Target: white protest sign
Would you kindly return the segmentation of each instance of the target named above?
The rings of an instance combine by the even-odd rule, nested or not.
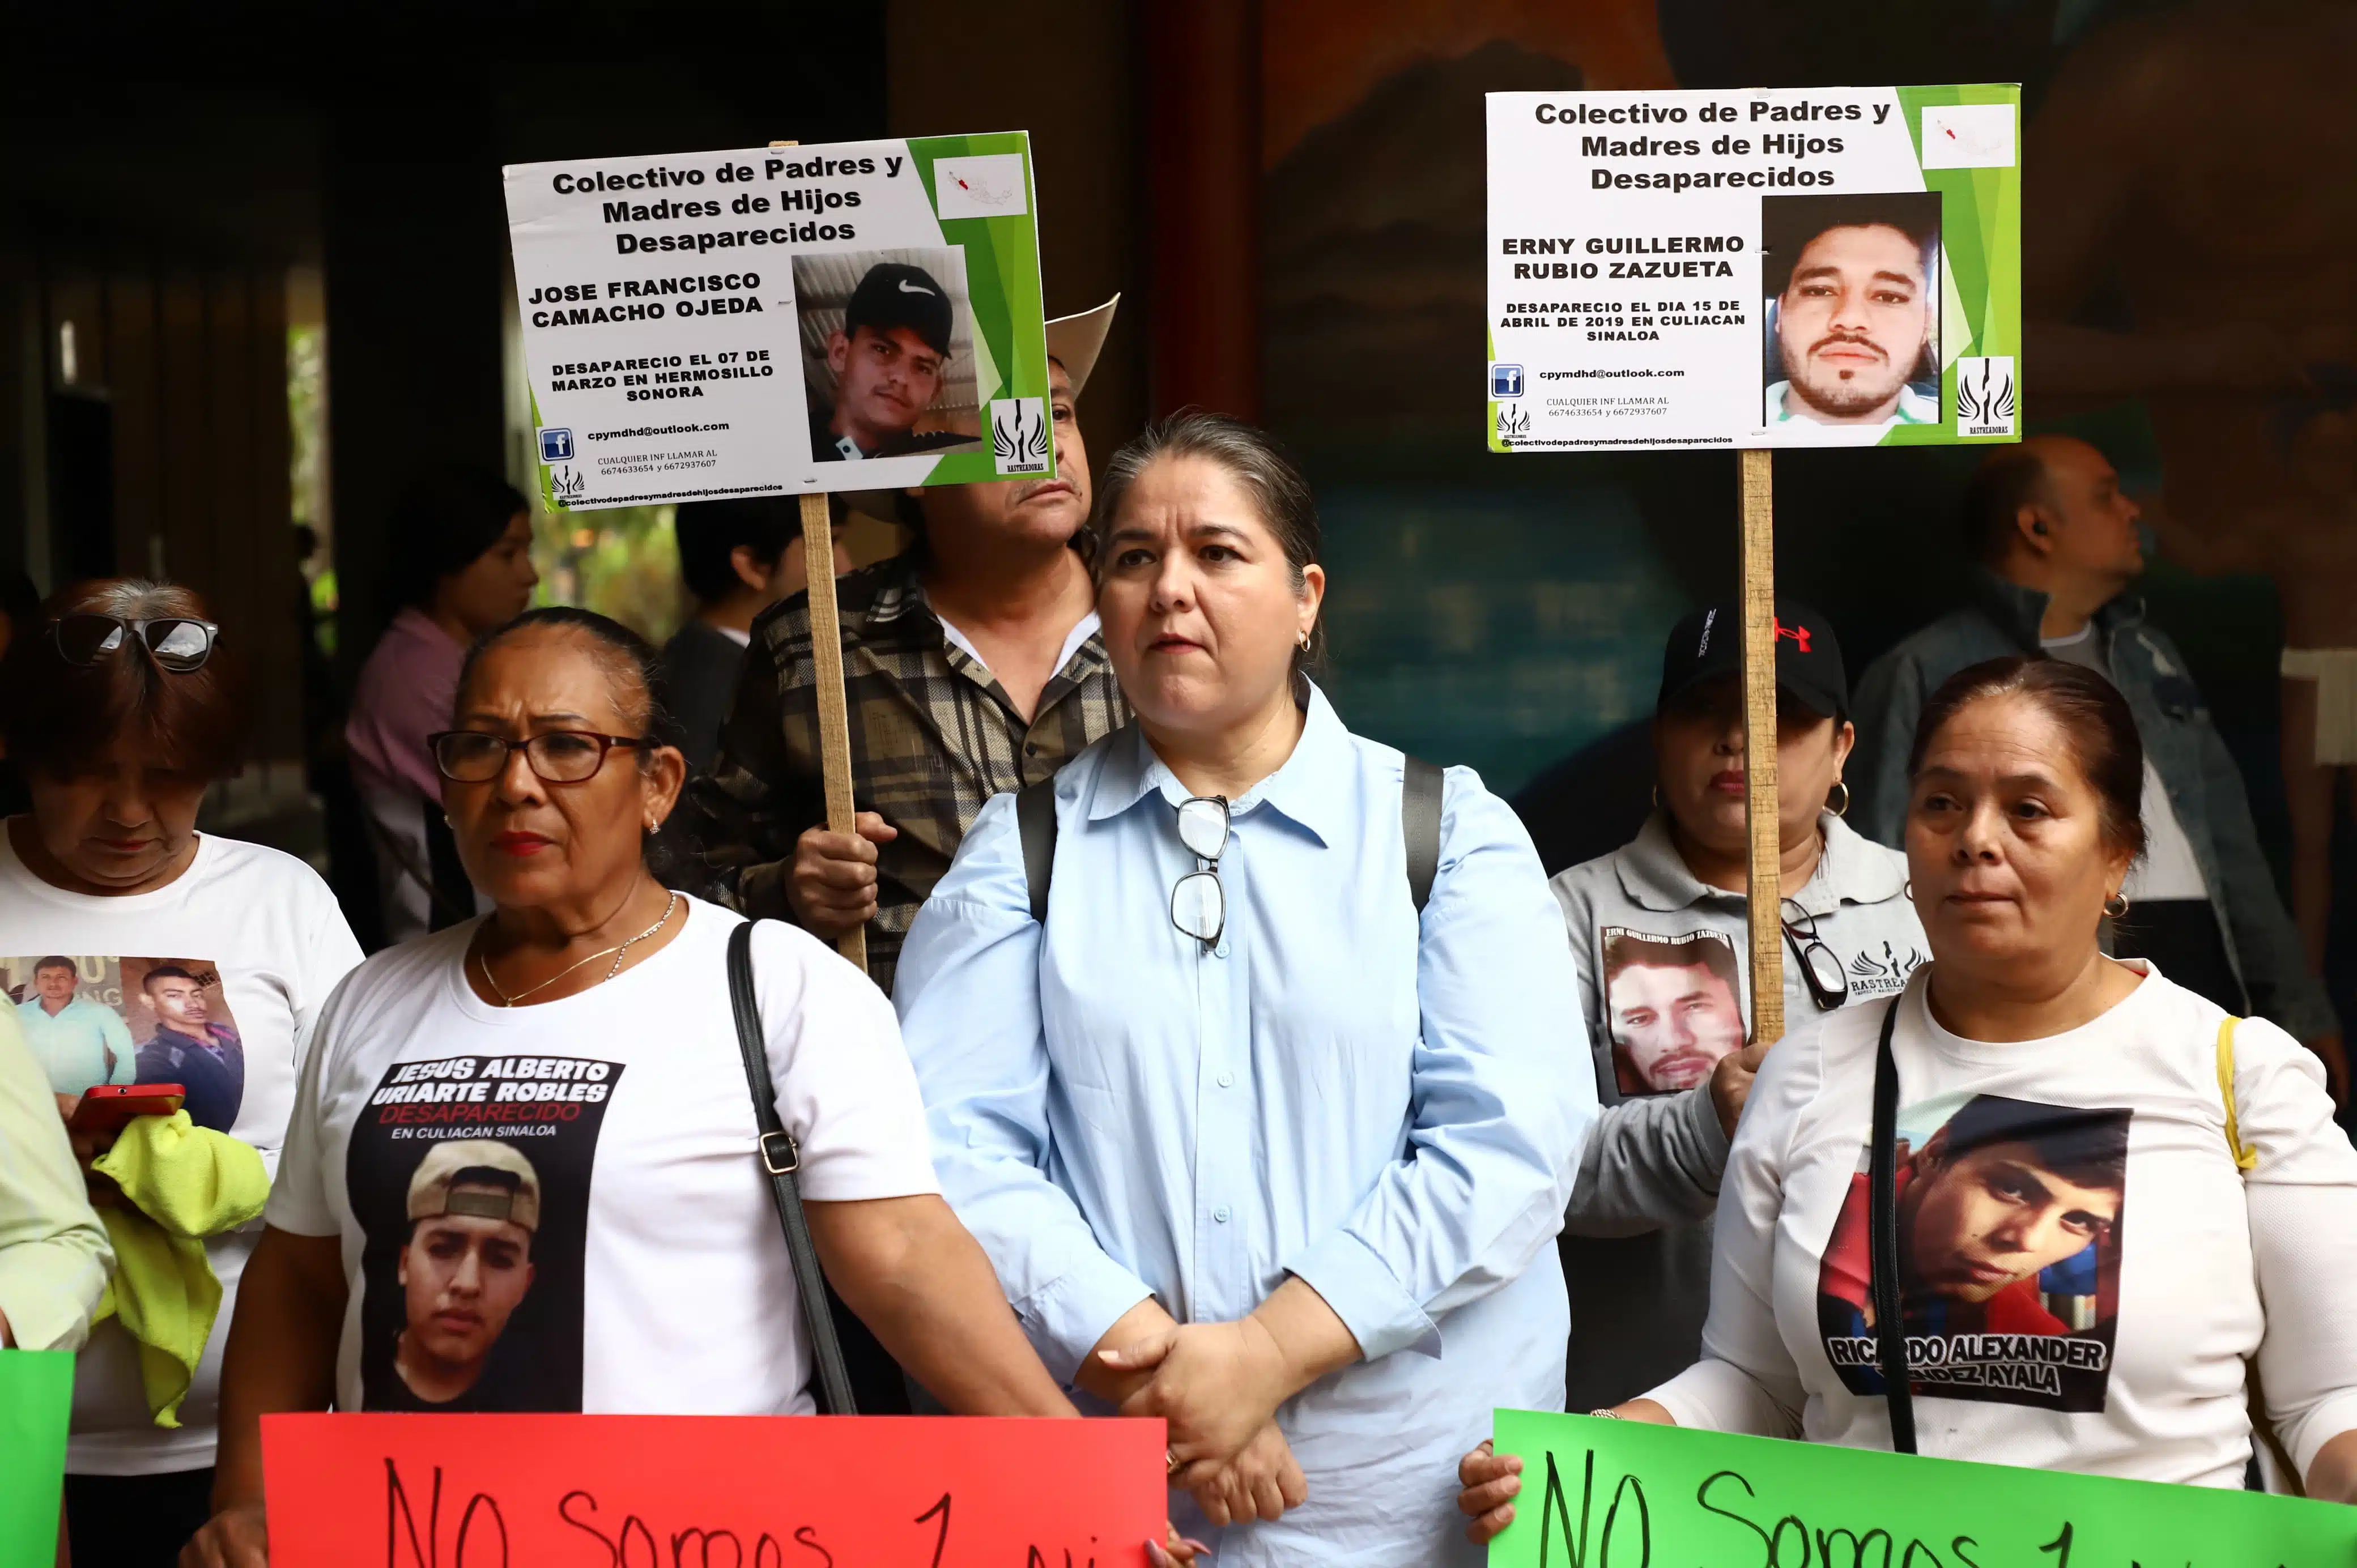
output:
[[[2000,86],[1518,93],[1489,94],[1489,441],[1492,450],[1913,444],[2018,438],[2018,88]]]
[[[553,510],[576,510],[753,495],[961,483],[1051,471],[1047,369],[1028,136],[1012,133],[544,163],[506,168],[507,200],[544,493]]]

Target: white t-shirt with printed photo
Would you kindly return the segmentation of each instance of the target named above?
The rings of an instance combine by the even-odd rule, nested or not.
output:
[[[269,1169],[276,1167],[311,1023],[335,985],[362,957],[330,889],[306,863],[270,848],[210,834],[200,836],[191,865],[174,882],[148,893],[101,897],[58,889],[28,872],[0,830],[0,982],[27,1027],[56,1093],[79,1093],[97,1082],[180,1081],[191,1120],[253,1145]],[[258,1223],[209,1240],[208,1258],[223,1288],[221,1310],[175,1428],[156,1427],[145,1401],[136,1343],[114,1317],[98,1325],[77,1363],[68,1468],[73,1474],[131,1476],[199,1470],[214,1464],[221,1362],[242,1268],[261,1230]]]
[[[2222,1010],[2137,961],[2145,978],[2127,997],[2085,1026],[2045,1039],[2000,1044],[1965,1040],[1939,1026],[1925,1004],[1927,968],[1895,1004],[1901,1291],[1920,1451],[1931,1455],[2183,1484],[2241,1487],[2253,1449],[2244,1363],[2255,1356],[2276,1433],[2303,1474],[2323,1443],[2357,1426],[2357,1151],[2336,1124],[2318,1059],[2274,1025],[2248,1018],[2235,1026],[2234,1086],[2240,1140],[2257,1155],[2246,1175],[2230,1154],[2216,1049]],[[1681,1424],[1888,1450],[1891,1431],[1874,1347],[1867,1161],[1881,1004],[1839,1011],[1770,1051],[1741,1117],[1720,1198],[1704,1360],[1652,1393]]]
[[[461,974],[474,921],[375,956],[355,972],[325,1010],[267,1222],[295,1234],[339,1238],[350,1293],[337,1366],[337,1402],[342,1409],[770,1414],[810,1412],[808,1341],[768,1178],[756,1154],[756,1126],[726,983],[726,943],[739,917],[686,897],[685,925],[668,945],[612,980],[549,1003],[502,1009],[479,1000]],[[751,949],[780,1118],[800,1144],[802,1192],[816,1203],[937,1193],[920,1094],[888,1001],[860,972],[804,931],[775,922],[759,927]]]

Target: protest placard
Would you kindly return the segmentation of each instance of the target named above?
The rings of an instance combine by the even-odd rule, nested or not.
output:
[[[75,1358],[66,1351],[0,1350],[0,1568],[54,1568]]]
[[[1053,472],[1047,367],[1028,134],[1017,133],[510,165],[506,193],[543,493],[551,510],[581,510],[737,496],[888,489]]]
[[[1143,1564],[1146,1540],[1162,1540],[1166,1508],[1161,1422],[874,1418],[567,1415],[304,1414],[264,1417],[263,1435],[272,1568],[520,1568],[574,1563],[618,1568],[934,1568],[961,1563],[1054,1568]]]
[[[2347,1563],[2357,1550],[2357,1509],[2233,1489],[2175,1486],[1703,1432],[1633,1422],[1500,1410],[1496,1417],[1496,1449],[1524,1460],[1515,1520],[1489,1549],[1494,1568],[1641,1568],[1649,1562],[1714,1568],[2130,1568],[2134,1564],[2219,1568],[2249,1563],[2292,1568]]]
[[[1774,639],[1770,448],[2018,441],[2020,428],[2018,88],[2004,85],[1489,93],[1487,445],[1495,452],[1739,447],[1752,1036],[1771,1042],[1783,1032],[1773,663]]]
[[[1489,94],[1489,439],[1494,451],[1944,443],[2018,439],[2020,330],[2018,86],[1973,86]]]
[[[806,562],[834,559],[832,523],[823,493],[986,481],[1055,471],[1028,136],[1023,132],[805,146],[785,140],[758,149],[508,166],[506,189],[543,502],[552,511],[799,493]],[[831,590],[809,596],[828,830],[851,835],[855,817],[837,607]],[[865,968],[864,928],[839,940],[845,955]]]

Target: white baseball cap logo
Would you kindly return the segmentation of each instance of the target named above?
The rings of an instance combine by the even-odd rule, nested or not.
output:
[[[931,295],[934,295],[934,290],[912,283],[903,277],[897,282],[899,292]]]

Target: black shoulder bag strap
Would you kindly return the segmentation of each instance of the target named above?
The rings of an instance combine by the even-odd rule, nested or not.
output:
[[[1427,904],[1437,875],[1445,791],[1445,772],[1438,767],[1414,757],[1405,759],[1402,811],[1407,876],[1414,906],[1420,915]],[[1017,794],[1017,813],[1032,917],[1043,928],[1047,917],[1058,832],[1053,778],[1027,786]]]
[[[825,1280],[813,1244],[798,1185],[799,1147],[779,1118],[755,988],[750,950],[754,921],[740,923],[729,936],[726,966],[735,1024],[759,1134],[756,1153],[771,1183],[774,1199],[791,1263],[816,1376],[820,1412],[845,1416],[857,1413],[847,1371],[831,1315]]]
[[[1903,992],[1889,1002],[1880,1030],[1874,1081],[1869,1172],[1870,1199],[1870,1290],[1875,1311],[1878,1366],[1885,1383],[1894,1453],[1918,1453],[1900,1295],[1896,1196],[1896,1124],[1899,1086],[1891,1043]]]
[[[1021,789],[1016,798],[1023,861],[1028,882],[1031,911],[1035,921],[1043,927],[1047,916],[1058,829],[1054,798],[1055,779],[1053,776]]]
[[[1445,791],[1445,771],[1437,766],[1409,756],[1405,758],[1402,810],[1407,879],[1415,910],[1421,915],[1429,901],[1438,869]]]

